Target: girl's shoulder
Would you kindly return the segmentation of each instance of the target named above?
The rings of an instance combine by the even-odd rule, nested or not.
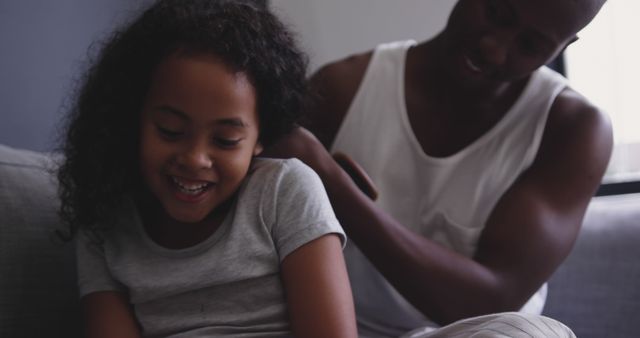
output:
[[[274,193],[277,195],[286,191],[295,190],[315,191],[321,187],[323,187],[319,177],[313,170],[301,161],[295,158],[287,159],[263,158],[255,158],[250,168],[245,181],[244,192],[252,194],[258,193],[271,195]]]
[[[101,239],[113,239],[113,237],[126,236],[132,236],[132,233],[137,233],[142,227],[138,207],[131,196],[124,196],[119,205],[115,207],[109,217],[101,220],[95,224],[89,227],[78,229],[85,234],[90,234]]]
[[[301,161],[296,158],[285,159],[267,158],[258,157],[253,160],[247,176],[249,178],[256,176],[266,178],[271,176],[276,177],[285,175],[287,176],[302,177],[310,175],[313,176],[317,176],[313,170]]]

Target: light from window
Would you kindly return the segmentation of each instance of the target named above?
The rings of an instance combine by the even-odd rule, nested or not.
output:
[[[566,65],[567,75],[573,87],[610,115],[613,126],[615,144],[613,154],[603,182],[640,181],[640,26],[640,21],[636,18],[640,10],[640,0],[608,0],[594,21],[579,34],[580,40],[568,47],[566,53]]]

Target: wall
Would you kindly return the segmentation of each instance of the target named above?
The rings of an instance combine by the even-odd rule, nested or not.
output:
[[[62,105],[73,87],[73,80],[82,68],[88,48],[92,41],[109,33],[116,23],[122,22],[134,8],[138,8],[144,0],[0,0],[0,143],[15,147],[44,151],[54,149],[55,129],[63,112]]]
[[[272,8],[299,33],[303,48],[309,52],[312,71],[329,61],[344,57],[350,54],[369,50],[378,43],[410,38],[420,41],[438,33],[445,24],[449,13],[455,2],[454,0],[403,0],[399,1],[387,0],[271,0]]]
[[[74,82],[83,69],[88,49],[91,42],[108,34],[116,24],[123,22],[135,10],[146,4],[150,0],[0,0],[0,144],[41,151],[55,150],[56,130],[65,111],[64,104],[70,97]],[[299,34],[303,47],[310,53],[312,70],[329,61],[357,52],[367,50],[381,42],[410,38],[421,40],[437,33],[444,24],[454,0],[271,0],[271,5]]]

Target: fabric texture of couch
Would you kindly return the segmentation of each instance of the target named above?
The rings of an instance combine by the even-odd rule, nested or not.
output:
[[[628,195],[606,196],[593,198],[585,217],[578,239],[570,255],[554,274],[549,283],[549,292],[544,314],[561,321],[574,330],[578,337],[640,337],[640,194],[626,194]]]
[[[75,263],[72,245],[63,243],[54,235],[54,231],[63,228],[55,213],[58,205],[55,180],[51,174],[52,162],[48,156],[40,153],[14,149],[0,145],[0,337],[14,338],[27,337],[80,337],[81,318],[75,283]],[[549,281],[549,295],[544,314],[561,321],[573,329],[578,337],[640,337],[640,261],[640,194],[600,197],[592,200],[576,245],[568,258]]]
[[[50,173],[53,163],[49,158],[39,153],[13,149],[0,145],[0,337],[12,338],[17,337],[80,337],[80,313],[75,280],[75,264],[73,248],[69,243],[65,244],[55,236],[54,231],[62,228],[57,216],[58,201],[55,181]]]

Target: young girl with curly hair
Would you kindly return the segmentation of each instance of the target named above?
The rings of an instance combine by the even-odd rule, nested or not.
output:
[[[299,161],[256,158],[264,148],[293,127],[305,100],[305,57],[296,47],[291,34],[271,12],[250,2],[203,0],[160,0],[129,25],[111,36],[85,77],[68,120],[63,148],[65,156],[58,175],[60,181],[61,213],[76,240],[80,292],[88,337],[356,337],[352,298],[341,249],[345,239],[317,175]]]

